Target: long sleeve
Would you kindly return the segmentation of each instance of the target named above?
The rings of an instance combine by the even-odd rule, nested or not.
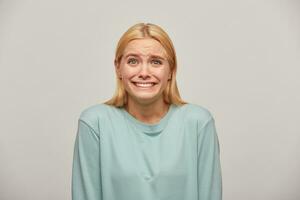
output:
[[[74,148],[73,160],[72,177],[72,200],[102,200],[101,193],[101,182],[100,159],[99,134],[93,129],[85,122],[79,119],[77,133]]]
[[[210,118],[200,129],[198,133],[198,169],[197,177],[198,179],[198,200],[222,200],[222,178],[220,160],[220,151],[219,142],[216,130],[214,118],[210,116]]]

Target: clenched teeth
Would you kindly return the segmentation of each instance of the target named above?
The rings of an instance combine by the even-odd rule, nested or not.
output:
[[[151,87],[156,84],[152,82],[146,83],[133,82],[136,86],[141,87]]]

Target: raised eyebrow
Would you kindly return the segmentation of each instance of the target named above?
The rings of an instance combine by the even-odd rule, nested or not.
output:
[[[162,59],[160,60],[164,60],[166,59],[162,57],[157,55],[151,55],[151,58]]]
[[[164,60],[166,59],[158,55],[150,55],[151,58],[155,58],[163,60]],[[139,57],[139,54],[131,53],[130,53],[126,55],[125,58],[129,57],[130,56]]]
[[[130,56],[139,57],[139,55],[138,54],[130,53],[126,55],[125,58],[125,59],[129,57]]]

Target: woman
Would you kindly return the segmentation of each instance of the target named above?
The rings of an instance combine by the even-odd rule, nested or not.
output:
[[[114,65],[117,77],[117,88],[113,98],[106,102],[93,105],[83,110],[79,118],[77,135],[74,150],[72,177],[72,200],[222,200],[222,185],[219,144],[213,117],[209,110],[201,106],[183,101],[180,97],[176,82],[176,74],[177,66],[175,50],[169,37],[161,27],[153,24],[138,23],[127,30],[121,38],[117,46]]]

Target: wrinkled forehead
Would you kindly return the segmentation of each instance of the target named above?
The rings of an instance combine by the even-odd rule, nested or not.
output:
[[[155,55],[159,57],[166,58],[166,52],[163,46],[157,41],[153,39],[137,39],[139,40],[134,40],[129,42],[126,47],[123,54],[125,57],[130,54],[140,55],[142,57],[149,57]]]

